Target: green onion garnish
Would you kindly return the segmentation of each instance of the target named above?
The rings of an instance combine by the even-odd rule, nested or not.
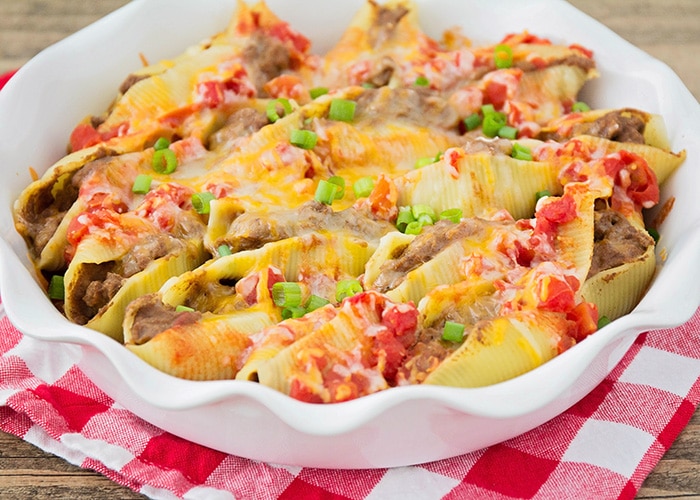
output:
[[[178,165],[177,157],[173,151],[167,148],[161,149],[155,151],[152,158],[152,167],[154,171],[163,174],[169,174],[175,171]]]
[[[294,282],[277,282],[272,287],[272,299],[276,306],[288,308],[293,307],[298,307],[301,305],[302,295],[302,291],[300,285]]]
[[[417,221],[421,226],[421,227],[429,225],[433,225],[435,221],[429,214],[422,214],[418,216]]]
[[[193,207],[197,213],[202,214],[210,214],[210,202],[215,199],[216,199],[215,195],[209,192],[200,192],[192,195],[191,200]]]
[[[371,193],[374,188],[374,181],[372,177],[369,176],[358,179],[353,185],[353,191],[356,198],[361,198],[368,197]]]
[[[647,230],[648,234],[652,237],[656,245],[659,241],[660,237],[660,235],[657,229],[653,228],[648,228]]]
[[[515,159],[527,161],[532,161],[533,159],[532,153],[529,147],[518,143],[513,143],[511,154],[511,157]]]
[[[518,129],[514,127],[508,126],[502,126],[497,133],[498,136],[502,138],[514,140],[517,138]]]
[[[167,149],[170,145],[171,144],[170,140],[164,137],[160,137],[154,144],[153,147],[155,151],[160,150]]]
[[[370,82],[364,82],[360,85],[364,88],[367,89],[372,89],[376,88],[376,85]]]
[[[406,234],[413,235],[417,235],[421,233],[422,231],[423,224],[417,220],[414,220],[406,225],[404,232]]]
[[[597,324],[597,328],[600,329],[610,323],[612,321],[606,316],[601,316],[598,320]]]
[[[429,86],[430,83],[427,77],[420,75],[422,76],[418,76],[415,81],[415,85],[420,86]]]
[[[495,113],[496,112],[495,107],[491,104],[486,104],[481,106],[481,112],[484,117],[489,114]]]
[[[585,102],[581,101],[578,101],[573,104],[572,108],[572,112],[585,112],[590,111],[590,107]]]
[[[542,198],[546,197],[551,196],[551,192],[547,189],[545,189],[535,193],[536,202]]]
[[[356,102],[351,100],[343,99],[333,99],[330,105],[328,118],[332,120],[348,122],[352,121],[354,117],[356,106]]]
[[[50,299],[57,300],[65,300],[65,292],[64,277],[60,275],[53,275],[49,283],[48,290],[48,295]]]
[[[145,174],[138,174],[134,180],[132,187],[132,192],[138,194],[146,194],[150,189],[152,181],[152,176]]]
[[[472,131],[480,126],[482,122],[481,116],[477,113],[473,113],[464,119],[463,121],[468,131]]]
[[[341,302],[344,298],[353,296],[358,293],[362,292],[363,290],[362,286],[358,280],[354,279],[345,279],[339,281],[336,286],[336,301]]]
[[[232,251],[230,246],[226,244],[223,244],[218,246],[217,251],[220,257],[232,255]]]
[[[416,204],[411,207],[413,216],[417,220],[423,215],[427,215],[434,223],[437,218],[435,212],[429,205],[421,204]]]
[[[330,303],[330,301],[324,298],[314,294],[312,294],[307,301],[305,305],[306,312],[311,312],[324,306]]]
[[[455,322],[450,321],[446,321],[443,331],[442,335],[442,339],[447,341],[454,342],[462,342],[464,338],[465,325]]]
[[[290,143],[295,146],[305,149],[309,150],[314,148],[318,139],[317,134],[312,131],[296,129],[291,131],[290,138]]]
[[[332,176],[326,181],[339,187],[335,194],[335,199],[342,199],[345,194],[345,181],[343,177],[337,176]]]
[[[449,220],[454,223],[458,223],[461,219],[463,214],[462,210],[459,208],[451,208],[453,209],[448,209],[444,211],[439,214],[439,218],[442,220]]]
[[[336,184],[322,179],[318,183],[314,198],[315,201],[328,205],[331,205],[336,198],[337,191],[340,191],[340,187]]]
[[[496,112],[492,112],[484,115],[482,126],[482,130],[485,135],[490,138],[495,137],[498,133],[506,124],[506,116],[504,113]]]
[[[504,44],[500,44],[495,46],[494,51],[494,61],[496,68],[501,69],[510,68],[513,63],[513,55],[512,48],[509,46]]]
[[[297,318],[301,318],[306,314],[307,310],[305,308],[298,306],[293,307],[286,307],[281,311],[281,315],[283,319]]]
[[[268,102],[266,109],[266,113],[268,118],[270,122],[274,123],[281,118],[279,114],[279,107],[281,107],[283,111],[283,116],[286,116],[293,112],[292,107],[288,99],[284,98],[279,98]]]
[[[405,232],[407,225],[415,221],[415,217],[413,215],[412,208],[409,206],[403,206],[399,207],[399,211],[397,217],[396,223],[397,229],[401,232]]]
[[[177,313],[178,312],[194,312],[195,310],[196,309],[183,305],[177,305],[175,309]]]
[[[317,99],[316,98],[326,94],[330,91],[327,87],[316,87],[309,90],[310,97],[313,99]]]

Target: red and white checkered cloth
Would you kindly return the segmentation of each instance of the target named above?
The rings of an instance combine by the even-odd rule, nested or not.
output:
[[[446,498],[633,498],[647,476],[690,419],[700,399],[700,308],[691,320],[681,327],[642,334],[612,373],[586,398],[553,420],[521,436],[483,450],[419,466],[369,470],[332,470],[294,467],[258,462],[222,453],[171,435],[133,415],[97,388],[75,364],[79,355],[78,347],[43,342],[21,335],[0,310],[0,428],[72,463],[101,472],[110,479],[153,498],[223,499],[228,498],[325,498],[329,499]]]
[[[558,417],[521,436],[477,452],[417,466],[368,470],[330,470],[285,466],[264,463],[233,456],[181,439],[152,425],[129,412],[97,388],[76,365],[81,351],[75,346],[45,343],[22,335],[6,318],[0,301],[0,428],[76,465],[98,471],[118,483],[153,498],[223,499],[234,498],[307,499],[504,498],[633,498],[648,475],[690,419],[700,400],[700,308],[689,322],[678,328],[643,333],[613,371],[592,393]],[[0,75],[0,89],[11,75]]]

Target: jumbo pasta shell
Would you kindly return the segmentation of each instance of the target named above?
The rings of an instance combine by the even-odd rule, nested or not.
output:
[[[158,334],[147,342],[140,345],[126,344],[129,350],[154,367],[176,377],[192,380],[217,380],[234,378],[239,368],[239,359],[244,351],[250,344],[250,330],[262,329],[271,323],[266,315],[253,320],[243,313],[221,317],[209,317],[192,324],[175,326]]]
[[[658,184],[662,184],[685,160],[686,156],[685,150],[676,153],[646,144],[626,143],[617,142],[597,137],[589,136],[580,136],[576,138],[587,145],[593,150],[607,154],[611,154],[623,150],[636,154],[644,158],[656,175]]]
[[[582,285],[581,294],[584,300],[591,302],[597,305],[600,317],[605,316],[612,320],[630,312],[640,301],[647,289],[656,269],[656,258],[652,244],[644,254],[634,261],[609,269],[599,272],[587,279]]]
[[[415,235],[406,234],[396,231],[387,234],[381,238],[375,251],[366,263],[362,280],[366,287],[370,288],[380,274],[382,264],[387,261],[397,257],[400,253],[404,251],[409,244],[415,239]]]
[[[424,384],[441,385],[455,387],[479,387],[493,384],[510,379],[534,369],[557,355],[560,332],[566,331],[565,319],[562,315],[540,311],[522,311],[477,324],[467,335],[462,345],[425,378]]]
[[[551,163],[516,160],[506,155],[468,154],[461,148],[453,148],[445,153],[441,161],[410,172],[396,179],[399,196],[398,204],[402,206],[406,205],[425,204],[430,205],[437,213],[452,208],[461,208],[464,217],[480,216],[487,212],[496,208],[504,208],[516,219],[529,218],[534,211],[537,192],[547,190],[553,194],[561,193],[562,187],[558,180],[558,169]]]
[[[125,311],[129,303],[136,298],[157,291],[167,279],[176,276],[201,264],[205,257],[201,244],[191,241],[180,251],[166,256],[151,262],[144,270],[135,274],[124,281],[118,291],[107,304],[94,316],[87,322],[86,327],[102,332],[119,341],[123,341],[123,329],[122,325]]]

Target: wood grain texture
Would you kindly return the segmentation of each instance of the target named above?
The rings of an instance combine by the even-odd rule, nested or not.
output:
[[[700,95],[700,0],[570,0],[573,5],[605,24],[624,38],[670,66],[681,78],[697,99]],[[66,498],[75,499],[113,498],[136,499],[144,497],[107,479],[98,473],[76,467],[13,436],[0,432],[0,500],[21,498],[52,499]],[[127,0],[0,0],[0,73],[19,67],[45,47],[65,37],[125,4]],[[696,412],[689,424],[647,479],[638,495],[640,499],[700,498],[700,413]]]

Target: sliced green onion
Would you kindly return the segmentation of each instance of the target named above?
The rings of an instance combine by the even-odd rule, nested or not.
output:
[[[363,290],[362,286],[358,280],[354,279],[345,279],[339,281],[336,286],[336,301],[341,302],[344,298],[353,296],[358,293],[362,292]]]
[[[498,130],[497,135],[502,138],[514,140],[517,138],[518,129],[514,127],[508,126],[503,126]]]
[[[314,198],[315,201],[328,205],[331,205],[336,198],[336,195],[340,188],[338,185],[322,179],[318,183]]]
[[[396,223],[397,229],[401,232],[405,232],[407,225],[415,221],[415,217],[413,215],[412,208],[409,206],[403,206],[399,207],[399,211],[397,217]]]
[[[542,198],[546,197],[551,196],[551,192],[547,189],[545,189],[535,193],[536,202]]]
[[[656,245],[659,241],[660,237],[660,235],[657,229],[653,228],[648,228],[647,231],[649,234],[653,239]]]
[[[514,143],[512,147],[511,156],[515,159],[527,161],[532,161],[533,159],[531,149],[527,146],[523,145],[519,143]]]
[[[333,99],[330,104],[329,113],[328,117],[332,120],[348,122],[352,121],[354,117],[356,106],[356,102],[348,99]]]
[[[160,137],[154,144],[153,146],[154,150],[161,150],[166,149],[170,146],[171,142],[170,140],[164,137]]]
[[[424,157],[417,159],[414,165],[414,168],[417,169],[424,167],[431,164],[435,163],[435,158],[433,157]]]
[[[371,193],[374,188],[374,181],[371,176],[367,176],[359,179],[353,183],[353,191],[356,198],[361,198],[368,197]]]
[[[315,99],[319,97],[328,93],[329,89],[326,87],[316,87],[309,90],[310,98]]]
[[[367,89],[372,89],[376,88],[376,85],[370,82],[364,82],[360,85],[364,88]]]
[[[324,298],[314,294],[312,294],[307,301],[305,305],[306,312],[311,312],[324,306],[330,303],[330,301]]]
[[[178,312],[194,312],[195,310],[194,308],[183,305],[177,305],[175,309],[177,313]]]
[[[293,307],[286,307],[281,311],[281,315],[283,319],[297,318],[301,318],[306,314],[307,310],[305,308],[298,306]]]
[[[582,101],[578,101],[573,104],[572,108],[572,112],[585,112],[590,111],[590,109],[589,105]]]
[[[484,117],[488,115],[489,114],[496,113],[495,107],[491,104],[486,104],[481,106],[481,112]]]
[[[283,111],[283,116],[289,115],[293,110],[291,105],[288,99],[284,98],[278,98],[267,103],[266,112],[268,118],[270,122],[274,123],[281,118],[278,112],[279,108],[280,105]]]
[[[458,223],[461,219],[463,214],[462,210],[459,208],[451,208],[453,209],[448,209],[440,213],[439,216],[440,220],[448,220],[454,223]]]
[[[480,126],[482,122],[481,116],[477,113],[473,113],[464,119],[463,122],[466,127],[468,131],[472,131]]]
[[[420,86],[429,86],[430,82],[428,78],[422,75],[417,77],[415,81],[415,85]]]
[[[465,325],[460,323],[450,321],[446,321],[443,331],[442,335],[442,339],[447,341],[454,342],[462,342],[464,338]]]
[[[160,149],[155,151],[152,158],[152,167],[154,171],[163,174],[169,174],[175,171],[178,165],[177,157],[171,149],[166,148],[164,149]]]
[[[421,233],[422,231],[423,224],[416,220],[414,220],[406,225],[404,232],[406,234],[413,235],[417,235]]]
[[[484,134],[488,137],[494,137],[498,134],[499,130],[506,125],[506,116],[504,113],[496,112],[490,112],[492,113],[485,114],[482,125],[482,130]]]
[[[421,225],[421,227],[429,225],[433,225],[435,221],[429,214],[422,214],[417,218],[417,222]]]
[[[512,67],[513,61],[513,55],[512,48],[505,44],[500,44],[495,46],[494,51],[494,60],[496,68],[503,69]]]
[[[317,134],[312,131],[296,129],[291,131],[290,138],[290,143],[295,146],[305,149],[309,150],[314,148],[318,139]]]
[[[57,300],[65,300],[65,292],[64,277],[60,275],[53,275],[49,283],[48,290],[48,295],[50,299]]]
[[[277,282],[272,287],[272,299],[276,306],[289,308],[292,307],[297,307],[301,305],[302,295],[302,291],[300,285],[294,282]]]
[[[232,255],[232,251],[230,246],[226,244],[221,244],[223,245],[218,246],[217,251],[220,257]]]
[[[437,218],[435,212],[429,205],[421,204],[417,204],[412,206],[412,213],[415,219],[418,220],[420,216],[425,215],[429,216],[433,223]]]
[[[134,180],[132,187],[132,192],[138,194],[146,194],[150,189],[152,181],[152,176],[145,174],[138,174]]]
[[[339,187],[335,194],[335,199],[342,199],[345,194],[345,181],[343,177],[337,176],[332,176],[326,181]]]
[[[209,192],[200,192],[192,195],[191,201],[194,209],[197,213],[202,214],[210,214],[210,202],[216,198],[215,195]]]
[[[598,320],[597,324],[597,328],[600,329],[607,325],[607,324],[611,323],[611,320],[606,316],[601,316]]]

